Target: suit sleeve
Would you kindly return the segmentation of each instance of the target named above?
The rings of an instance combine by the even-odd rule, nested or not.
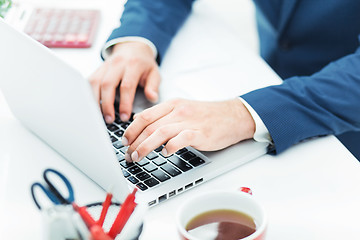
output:
[[[160,63],[173,37],[181,26],[191,11],[192,4],[194,0],[156,0],[152,1],[144,0],[129,0],[125,5],[125,8],[123,14],[120,20],[121,24],[119,28],[115,29],[107,40],[107,42],[120,37],[131,36],[136,36],[146,38],[154,44],[158,52],[157,62]]]
[[[241,97],[251,105],[263,121],[269,131],[274,143],[275,153],[280,153],[292,145],[309,138],[318,136],[331,134],[338,135],[345,132],[360,130],[360,48],[355,52],[329,64],[320,71],[310,76],[293,77],[286,80],[280,85],[272,86],[250,92]]]

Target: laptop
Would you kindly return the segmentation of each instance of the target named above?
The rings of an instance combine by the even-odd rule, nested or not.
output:
[[[0,87],[13,113],[26,128],[41,139],[64,158],[105,190],[112,186],[114,197],[121,202],[133,188],[138,187],[137,200],[153,206],[204,183],[266,153],[267,144],[248,140],[216,152],[199,152],[189,146],[173,155],[170,160],[163,157],[158,151],[154,151],[150,157],[146,157],[147,163],[142,162],[130,165],[122,160],[124,148],[121,144],[121,132],[131,123],[118,121],[110,125],[105,124],[97,103],[94,99],[90,85],[87,80],[77,71],[54,55],[52,51],[23,33],[18,31],[0,19],[0,62],[1,70]],[[136,96],[137,105],[135,109],[140,110],[143,104],[146,108],[147,102]],[[152,166],[152,170],[148,168],[144,170],[143,166]],[[153,161],[153,156],[158,162]],[[146,175],[141,177],[139,173]]]

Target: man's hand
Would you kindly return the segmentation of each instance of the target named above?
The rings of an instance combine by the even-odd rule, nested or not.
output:
[[[144,92],[147,99],[152,102],[156,102],[158,99],[158,89],[160,82],[160,76],[157,63],[154,58],[151,48],[146,44],[139,42],[128,42],[124,43],[120,43],[114,46],[111,56],[105,61],[103,65],[96,70],[89,79],[96,99],[99,103],[106,122],[109,123],[113,122],[115,118],[114,104],[117,88],[120,83],[120,100],[119,111],[121,120],[125,121],[129,120],[136,90],[138,85],[144,87]]]
[[[123,137],[123,144],[129,146],[128,151],[125,157],[127,161],[139,161],[160,145],[167,143],[162,151],[163,155],[167,156],[186,146],[191,146],[199,150],[208,151],[212,151],[225,148],[242,140],[252,138],[255,131],[255,123],[247,109],[243,104],[240,99],[235,99],[219,102],[204,102],[179,99],[166,102],[147,109],[140,113],[135,115],[133,123],[126,130]]]

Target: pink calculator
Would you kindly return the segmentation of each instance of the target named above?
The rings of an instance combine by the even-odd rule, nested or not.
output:
[[[96,31],[100,16],[99,10],[75,9],[35,8],[28,19],[26,24],[24,27],[24,32],[46,46],[52,48],[86,48],[91,47]]]

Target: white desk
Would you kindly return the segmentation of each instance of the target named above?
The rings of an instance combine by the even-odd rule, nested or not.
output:
[[[142,238],[146,240],[159,239],[177,239],[174,218],[177,207],[194,193],[211,189],[235,189],[241,186],[247,186],[252,188],[256,197],[263,203],[269,215],[270,221],[267,240],[278,240],[357,239],[360,235],[360,229],[358,225],[360,221],[360,164],[334,137],[330,136],[296,145],[279,156],[264,156],[226,174],[150,209],[145,219],[145,227]],[[185,88],[197,78],[199,83],[191,85],[195,92],[200,84],[208,82],[207,87],[200,89],[207,93],[216,93],[217,80],[221,79],[222,84],[232,83],[241,87],[237,93],[234,87],[219,93],[214,97],[219,99],[240,94],[244,91],[267,84],[277,83],[278,79],[268,70],[258,71],[261,62],[252,57],[245,59],[249,50],[238,44],[241,35],[231,27],[225,28],[221,26],[222,21],[235,20],[231,16],[221,17],[226,10],[209,7],[212,1],[198,3],[195,9],[195,13],[177,37],[171,47],[163,65],[164,80],[161,89],[167,89],[172,78],[178,88]],[[56,168],[65,174],[74,185],[76,201],[83,204],[104,200],[104,192],[30,133],[14,118],[0,93],[0,239],[41,239],[41,217],[30,196],[30,183],[40,179],[42,171],[47,167]],[[86,1],[89,5],[98,6],[108,14],[103,15],[102,27],[94,47],[87,50],[55,50],[59,55],[86,75],[90,74],[100,62],[98,53],[109,32],[116,23],[118,14],[115,7],[94,1]],[[240,81],[232,82],[236,78],[252,80],[250,85],[244,85]],[[224,38],[217,38],[214,34],[217,30],[223,33]],[[201,94],[197,99],[206,99],[208,94]],[[235,7],[230,4],[224,4],[234,11]],[[190,41],[195,33],[198,41]],[[195,31],[197,26],[202,26],[201,31]],[[164,94],[163,99],[169,98],[170,94]],[[213,12],[221,14],[216,18]],[[102,3],[116,2],[103,0]],[[62,1],[63,5],[71,1]],[[117,3],[120,10],[122,4]],[[245,9],[251,9],[248,4]]]

